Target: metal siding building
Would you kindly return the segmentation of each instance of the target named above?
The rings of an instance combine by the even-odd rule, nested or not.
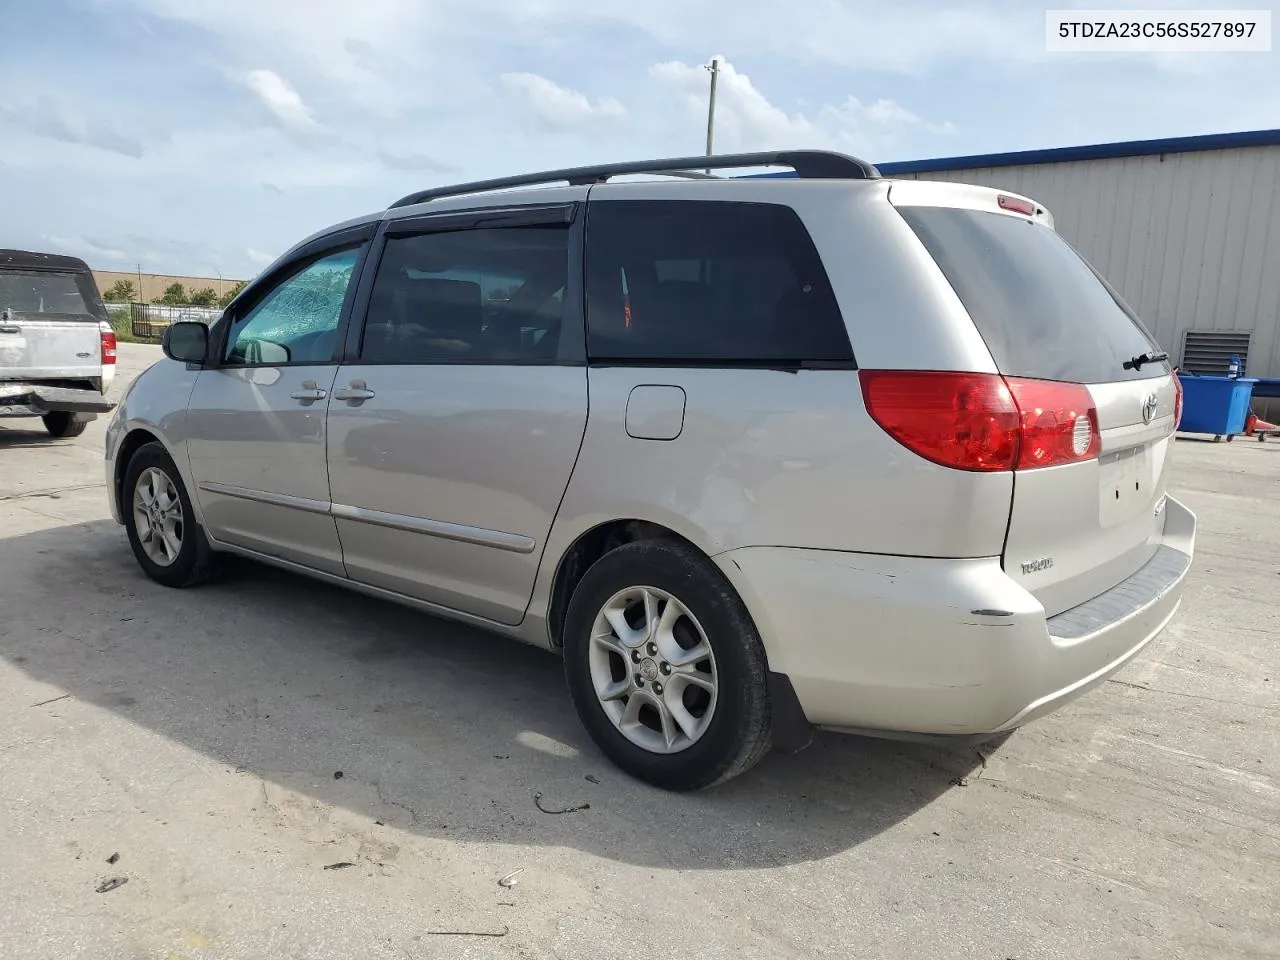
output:
[[[1110,144],[1039,151],[882,164],[879,168],[885,177],[958,181],[990,186],[1030,196],[1052,211],[1059,232],[1114,284],[1177,363],[1211,368],[1244,343],[1244,338],[1216,336],[1226,331],[1247,334],[1247,374],[1280,377],[1280,130],[1232,134]]]

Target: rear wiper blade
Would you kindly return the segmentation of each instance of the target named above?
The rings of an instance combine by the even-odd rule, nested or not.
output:
[[[1162,362],[1169,360],[1169,354],[1166,352],[1158,352],[1152,353],[1148,352],[1134,357],[1123,363],[1123,368],[1127,370],[1139,370],[1145,364]]]

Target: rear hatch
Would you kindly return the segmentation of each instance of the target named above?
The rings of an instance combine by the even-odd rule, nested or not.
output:
[[[108,317],[87,265],[73,258],[20,251],[0,251],[0,380],[32,380],[98,381],[102,375],[103,356],[102,325]]]
[[[1006,573],[1037,597],[1051,616],[1089,600],[1136,572],[1155,553],[1164,525],[1163,507],[1178,395],[1176,380],[1153,338],[1116,292],[1052,227],[1047,213],[1026,198],[963,187],[965,198],[958,206],[898,204],[898,210],[925,246],[967,310],[1004,378],[1084,385],[1078,395],[1097,412],[1081,411],[1079,442],[1089,441],[1087,416],[1097,425],[1085,460],[1016,471],[1003,563]],[[913,190],[910,198],[927,198]]]

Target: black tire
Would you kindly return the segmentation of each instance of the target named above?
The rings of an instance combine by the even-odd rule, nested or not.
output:
[[[54,438],[71,438],[80,436],[84,433],[90,421],[86,420],[76,420],[73,413],[62,411],[56,411],[43,415],[42,420],[48,433]]]
[[[161,443],[151,441],[136,451],[126,467],[120,505],[129,541],[136,559],[149,578],[165,586],[179,588],[194,586],[214,579],[221,571],[220,557],[211,549],[201,527],[195,520],[190,499],[175,464]],[[181,545],[175,560],[166,566],[157,563],[148,556],[141,543],[133,507],[135,489],[140,475],[150,467],[165,473],[176,489],[182,507],[183,527]]]
[[[768,666],[761,638],[744,605],[723,575],[694,548],[674,540],[647,540],[627,544],[608,553],[590,567],[574,591],[567,613],[563,641],[564,664],[570,693],[579,716],[594,742],[615,764],[630,775],[664,789],[687,792],[713,786],[746,772],[769,752],[771,744],[771,712],[767,686]],[[669,754],[654,753],[632,742],[617,729],[597,697],[590,673],[589,654],[594,621],[604,605],[620,591],[639,586],[656,587],[677,598],[702,626],[714,655],[718,677],[717,704],[705,732],[682,751]]]

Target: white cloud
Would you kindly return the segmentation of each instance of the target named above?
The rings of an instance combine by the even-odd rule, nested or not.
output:
[[[504,87],[510,92],[520,96],[530,109],[541,127],[551,131],[571,131],[607,125],[626,117],[626,110],[620,102],[612,98],[601,99],[593,103],[583,93],[563,87],[544,77],[531,73],[504,73],[500,78]]]
[[[518,36],[531,41],[558,40],[578,29],[621,29],[677,50],[713,46],[733,50],[738,57],[779,56],[792,60],[819,60],[866,69],[917,69],[947,57],[1011,59],[1045,56],[1043,8],[1000,0],[968,0],[963,6],[918,0],[897,0],[892,5],[872,0],[791,0],[783,9],[771,0],[736,0],[730,13],[723,0],[594,0],[589,6],[575,0],[316,0],[131,0],[135,5],[160,16],[181,20],[310,62],[349,85],[368,63],[368,51],[406,62],[421,58],[423,38],[430,38],[433,52],[447,55],[454,40],[475,41],[493,46],[495,36]]]
[[[107,264],[118,264],[126,259],[127,255],[124,251],[112,248],[79,236],[66,237],[45,235],[41,238],[54,249],[62,251],[84,259],[92,265]]]
[[[968,0],[963,4],[942,4],[928,0],[897,0],[890,4],[872,0],[791,0],[782,8],[771,0],[736,0],[730,7],[722,0],[595,0],[587,7],[579,0],[435,0],[435,19],[451,24],[467,18],[483,19],[479,9],[488,8],[487,15],[513,20],[515,28],[555,36],[573,25],[605,25],[649,38],[672,50],[727,48],[740,58],[764,56],[809,63],[820,61],[852,69],[916,72],[933,67],[945,59],[1014,61],[1045,58],[1043,8],[1001,0]]]
[[[268,69],[253,69],[244,76],[244,84],[258,99],[281,129],[290,135],[311,141],[318,139],[324,135],[324,130],[315,120],[310,109],[304,102],[298,92],[280,75]]]
[[[244,255],[249,262],[258,267],[265,267],[275,261],[277,255],[270,254],[253,248],[245,248]]]
[[[893,101],[881,98],[866,106],[863,111],[868,120],[878,123],[901,123],[908,124],[919,123],[920,117]]]
[[[0,120],[6,120],[30,133],[58,141],[92,147],[133,158],[141,158],[144,146],[140,139],[115,129],[108,124],[87,115],[78,108],[42,93],[35,101],[17,105],[0,102]]]
[[[40,245],[42,235],[86,241],[148,269],[187,273],[209,263],[227,275],[249,276],[275,251],[321,227],[386,205],[398,196],[447,179],[470,180],[542,168],[700,152],[706,116],[706,56],[717,49],[731,52],[722,82],[715,143],[719,150],[828,146],[876,161],[1273,126],[1280,71],[1275,58],[1204,58],[1200,76],[1172,72],[1159,58],[1049,57],[1043,49],[1043,11],[1007,0],[898,0],[891,4],[859,0],[735,0],[732,15],[716,0],[358,0],[82,0],[77,9],[110,30],[115,57],[108,75],[79,55],[77,36],[49,34],[47,56],[6,60],[0,100],[0,244]]]
[[[323,91],[325,101],[355,106],[366,115],[389,120],[402,105],[418,102],[433,89],[448,89],[440,85],[429,87],[416,82],[449,47],[448,26],[438,18],[437,0],[243,0],[125,0],[148,14],[197,27],[223,42],[223,57],[241,68],[268,62],[277,74],[289,76],[306,91]]]
[[[377,155],[379,160],[388,167],[396,170],[419,171],[444,174],[456,172],[456,168],[448,164],[442,162],[427,154],[414,151],[400,152],[385,149],[379,151]]]
[[[881,155],[904,132],[923,123],[919,115],[891,100],[879,99],[867,104],[850,94],[840,103],[823,105],[810,113],[788,111],[772,103],[750,78],[722,57],[720,61],[715,122],[716,152],[793,148],[825,148],[847,150],[870,159]],[[654,65],[649,74],[659,85],[679,95],[690,114],[705,118],[709,93],[708,72],[702,64],[667,62]],[[948,125],[928,125],[932,132],[943,132]]]

